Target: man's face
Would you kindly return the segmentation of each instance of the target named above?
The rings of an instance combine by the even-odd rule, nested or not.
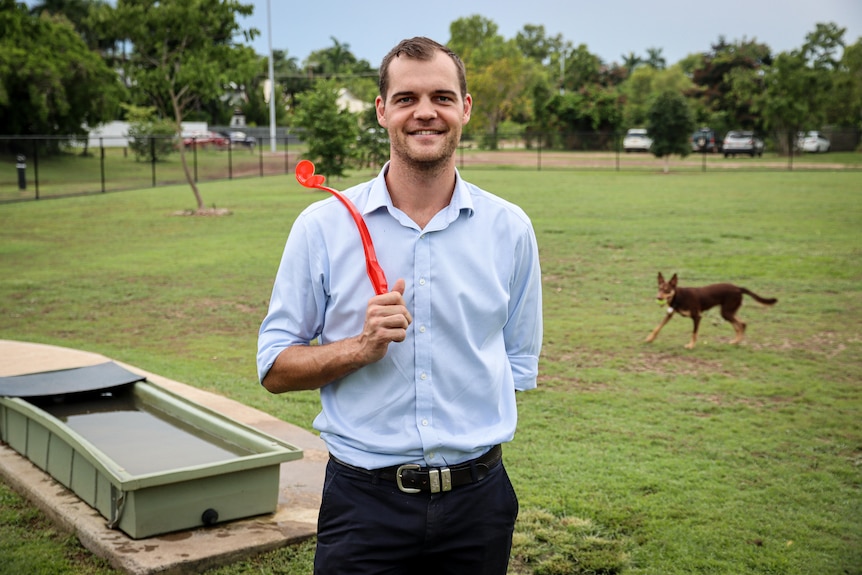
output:
[[[473,100],[468,94],[465,100],[461,98],[456,66],[450,57],[441,52],[428,62],[402,57],[396,58],[391,62],[389,70],[389,88],[385,103],[379,96],[376,101],[378,122],[389,131],[392,159],[422,169],[433,169],[452,161],[460,139],[462,128],[469,120]]]

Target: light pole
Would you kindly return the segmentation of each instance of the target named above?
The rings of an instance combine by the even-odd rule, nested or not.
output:
[[[270,145],[272,154],[276,152],[276,124],[275,101],[275,96],[276,92],[275,87],[272,42],[272,34],[271,13],[270,0],[267,0],[267,15],[268,37],[268,47],[269,51],[268,64],[268,70],[270,86],[269,104],[270,120]]]

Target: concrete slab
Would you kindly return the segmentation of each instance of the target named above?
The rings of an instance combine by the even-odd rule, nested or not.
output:
[[[303,459],[281,464],[279,500],[276,513],[138,540],[130,538],[120,531],[107,528],[105,519],[70,491],[9,447],[0,443],[0,478],[32,502],[64,529],[74,532],[84,546],[116,567],[132,575],[166,574],[173,575],[196,573],[307,539],[314,535],[328,453],[322,440],[310,432],[227,398],[186,385],[97,354],[48,345],[0,340],[0,377],[51,370],[68,369],[112,361],[200,404],[303,449]]]

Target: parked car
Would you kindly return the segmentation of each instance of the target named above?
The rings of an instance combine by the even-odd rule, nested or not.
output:
[[[222,136],[228,138],[232,147],[239,146],[244,146],[252,149],[256,144],[256,138],[240,131],[233,131],[228,133],[222,133]]]
[[[623,139],[623,148],[626,153],[635,152],[648,152],[650,149],[652,144],[652,140],[648,135],[647,130],[642,128],[633,128],[628,130]]]
[[[196,148],[206,148],[213,146],[220,148],[224,148],[228,146],[230,142],[229,138],[216,132],[208,131],[197,131],[183,135],[183,145],[187,148],[195,147]]]
[[[690,140],[691,141],[692,151],[703,153],[709,152],[714,153],[719,151],[719,143],[716,139],[715,132],[711,128],[703,127],[693,133]]]
[[[815,153],[828,152],[831,146],[830,140],[817,131],[810,131],[799,138],[798,147],[801,151],[806,152]]]
[[[722,144],[723,153],[725,158],[731,156],[735,157],[738,154],[746,154],[752,157],[756,156],[762,156],[764,145],[763,140],[759,138],[751,131],[731,131],[726,134]]]

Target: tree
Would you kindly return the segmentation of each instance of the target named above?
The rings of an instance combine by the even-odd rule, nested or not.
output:
[[[565,61],[565,66],[564,83],[562,87],[567,90],[579,90],[587,86],[598,84],[600,80],[603,63],[599,57],[589,52],[585,44],[581,44],[575,49],[571,50],[566,54]]]
[[[621,57],[623,61],[623,66],[627,71],[629,76],[631,76],[636,68],[640,65],[644,63],[644,60],[633,52],[629,52],[628,55],[622,55]]]
[[[669,157],[675,153],[685,158],[691,151],[689,137],[695,125],[687,102],[684,96],[676,92],[666,91],[658,96],[650,107],[647,116],[647,127],[649,134],[653,141],[651,151],[656,157],[664,158],[664,172],[669,173]]]
[[[772,63],[772,56],[769,47],[754,40],[745,40],[729,43],[723,37],[719,37],[718,42],[712,45],[712,50],[703,57],[700,65],[691,70],[693,81],[696,87],[688,92],[689,96],[698,101],[698,121],[722,132],[732,129],[760,129],[764,127],[760,116],[754,112],[751,95],[734,92],[734,78],[743,75],[760,74],[763,68]]]
[[[751,94],[753,109],[763,120],[765,127],[775,131],[782,151],[789,153],[793,148],[797,132],[805,128],[807,124],[818,125],[823,117],[821,98],[825,97],[824,74],[820,71],[808,68],[806,55],[800,51],[796,50],[789,52],[783,52],[776,57],[772,65],[765,68],[762,78],[762,89],[751,83],[738,82],[737,87],[742,90],[745,85]]]
[[[142,91],[163,117],[172,119],[177,135],[181,134],[181,126],[186,114],[201,102],[216,99],[234,76],[246,77],[248,69],[256,66],[256,56],[251,48],[234,44],[234,37],[241,33],[248,40],[257,34],[257,30],[242,31],[236,20],[237,15],[249,16],[253,11],[253,5],[242,4],[237,0],[118,0],[111,24],[133,45],[133,50],[124,67],[127,77],[136,90]],[[180,146],[180,157],[184,172],[196,199],[198,212],[205,212],[204,203],[186,159],[185,149]]]
[[[647,113],[654,96],[653,81],[659,71],[647,66],[642,66],[635,69],[628,79],[623,83],[620,89],[624,99],[623,121],[627,127],[640,127],[645,126],[647,119]]]
[[[541,64],[553,64],[552,60],[552,56],[556,54],[560,54],[564,49],[566,45],[561,36],[548,37],[544,26],[527,24],[516,34],[515,41],[520,51],[524,56]]]
[[[471,121],[464,134],[484,133],[485,137],[484,144],[492,149],[497,147],[498,126],[503,122],[514,117],[529,118],[533,109],[530,89],[540,76],[538,63],[522,55],[516,40],[506,40],[497,33],[497,26],[493,21],[477,15],[454,21],[450,26],[450,39],[447,45],[462,57],[468,72],[468,88],[475,101],[481,104],[473,108]]]
[[[351,150],[356,140],[358,128],[358,119],[351,113],[345,110],[339,110],[337,102],[339,85],[331,80],[322,80],[317,82],[315,89],[301,94],[295,116],[295,124],[304,130],[302,138],[308,146],[307,157],[315,163],[315,171],[327,177],[343,177],[351,155]]]
[[[828,120],[838,125],[862,128],[862,38],[854,44],[846,47],[843,54],[835,82],[835,88],[832,93],[832,105],[830,106]]]
[[[99,13],[111,7],[106,0],[43,0],[31,6],[30,13],[36,17],[46,14],[56,17],[60,16],[65,17],[84,40],[89,49],[100,52],[108,61],[113,58],[110,54],[116,46],[116,40],[110,31],[103,28],[100,24]]]
[[[663,49],[654,47],[647,49],[647,55],[646,64],[658,70],[662,70],[666,68],[666,59],[662,55]]]
[[[37,17],[30,15],[23,4],[10,0],[0,0],[0,125],[7,135],[86,135],[88,126],[93,127],[115,118],[124,91],[116,75],[95,52],[91,52],[66,18],[47,14]]]

